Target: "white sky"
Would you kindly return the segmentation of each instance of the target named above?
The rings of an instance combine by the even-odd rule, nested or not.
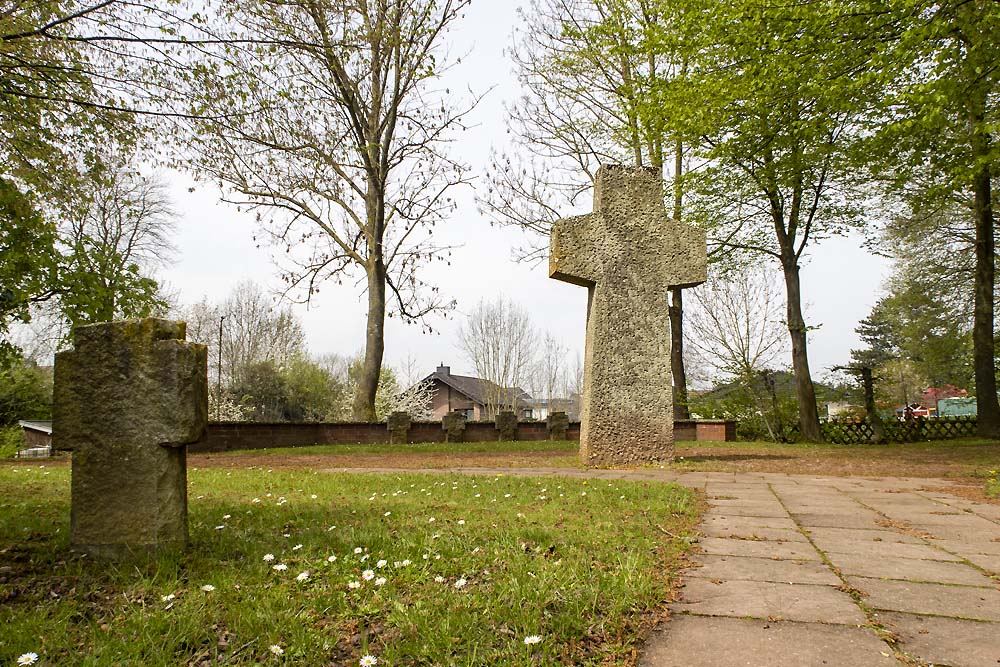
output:
[[[472,373],[472,368],[458,349],[456,334],[460,322],[481,298],[505,294],[528,310],[537,328],[551,332],[573,351],[582,351],[585,326],[586,289],[548,279],[546,265],[528,266],[512,260],[512,248],[530,241],[518,230],[493,227],[477,212],[471,190],[458,193],[459,209],[449,221],[435,230],[438,241],[457,245],[450,266],[436,261],[422,276],[442,288],[443,296],[456,299],[459,306],[449,319],[434,318],[435,334],[422,334],[419,326],[402,324],[398,319],[387,320],[385,363],[399,369],[411,355],[426,374],[442,362],[455,373]],[[170,173],[168,178],[179,219],[177,238],[178,262],[161,273],[161,277],[185,305],[203,298],[220,302],[240,280],[252,279],[270,288],[277,287],[277,273],[267,249],[256,249],[252,237],[256,229],[253,218],[219,202],[219,193],[209,185],[187,192],[195,184],[184,174]],[[801,275],[808,325],[820,327],[810,335],[810,364],[816,377],[830,367],[848,361],[849,349],[860,346],[854,330],[859,320],[867,315],[889,270],[888,262],[863,250],[859,238],[831,238],[814,247]],[[494,88],[471,116],[475,127],[453,146],[458,157],[471,166],[474,174],[484,174],[491,148],[506,140],[503,105],[519,93],[510,62],[504,53],[516,20],[515,2],[475,2],[448,36],[453,54],[468,54],[449,76],[451,90],[471,89],[478,93]],[[342,287],[326,284],[310,306],[293,306],[304,322],[310,352],[351,354],[364,348],[366,301],[360,288],[346,282]]]

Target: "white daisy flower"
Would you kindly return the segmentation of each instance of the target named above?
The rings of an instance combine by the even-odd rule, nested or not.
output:
[[[231,515],[229,514],[227,514],[223,516],[223,520],[229,520],[231,517]]]
[[[353,554],[359,554],[363,553],[363,549],[360,547],[356,547],[353,552],[355,553]]]
[[[279,563],[275,565],[271,568],[277,571],[283,571],[287,570],[288,566],[283,563]]]
[[[23,666],[30,665],[34,664],[38,659],[38,654],[34,652],[28,652],[20,655],[17,659],[17,665]]]
[[[282,647],[278,645],[270,645],[269,650],[273,655],[278,656],[283,655],[284,651]]]
[[[404,567],[408,566],[412,564],[412,561],[408,559],[404,559],[402,562],[402,566]]]
[[[263,556],[263,561],[268,562],[273,561],[275,558],[274,554],[270,553],[268,553]]]
[[[541,636],[535,635],[530,635],[525,637],[523,641],[525,645],[532,645],[540,643],[542,640]]]
[[[435,583],[443,583],[446,579],[442,576],[439,575],[434,578]]]
[[[370,581],[374,579],[375,575],[374,571],[369,569],[370,570],[364,570],[362,574],[362,578],[366,581]]]
[[[304,546],[301,544],[297,544],[291,549],[294,551],[296,551],[302,548]]]
[[[348,584],[348,588],[351,589],[357,589],[361,587],[361,583],[355,580],[354,581],[350,581]]]
[[[376,586],[383,586],[386,582],[387,584],[387,579],[384,577],[377,577],[374,582]]]
[[[161,597],[161,601],[164,602],[168,602],[175,599],[175,594],[171,593],[170,594],[164,595]]]
[[[206,584],[201,586],[201,590],[205,592],[211,592],[215,590],[214,586],[210,584]]]
[[[467,580],[463,578],[459,578],[459,579],[455,581],[454,586],[457,589],[463,588],[467,583]]]
[[[359,663],[361,667],[374,667],[377,663],[377,658],[374,656],[369,654],[362,657]]]
[[[331,555],[327,557],[327,562],[332,563],[336,561],[337,559],[338,558],[334,555]]]
[[[310,578],[310,574],[309,571],[303,571],[303,572],[296,576],[296,580],[300,582],[302,582],[306,581]]]
[[[378,568],[382,568],[386,566],[387,564],[387,560],[382,559],[378,561],[377,560],[376,567]]]
[[[458,526],[459,525],[465,525],[465,520],[463,519],[461,519],[457,521]]]

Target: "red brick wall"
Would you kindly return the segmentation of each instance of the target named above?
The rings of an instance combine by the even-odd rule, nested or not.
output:
[[[328,444],[388,443],[389,435],[384,423],[311,423],[307,424],[221,423],[209,423],[207,439],[188,447],[191,452],[213,452],[233,450],[290,447]],[[735,436],[735,424],[731,422],[714,422],[687,420],[678,420],[675,424],[675,440],[708,441],[734,440]],[[444,442],[444,433],[439,422],[413,422],[408,435],[408,442]],[[498,441],[498,433],[492,422],[468,422],[463,440],[473,442]],[[519,422],[517,440],[548,440],[548,434],[545,422]],[[579,422],[571,422],[567,434],[568,440],[579,440],[580,428]]]

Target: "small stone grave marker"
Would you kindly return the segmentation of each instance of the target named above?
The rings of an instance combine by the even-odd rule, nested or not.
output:
[[[206,346],[185,342],[185,323],[152,318],[82,326],[74,330],[74,349],[56,354],[54,387],[53,448],[73,451],[72,462],[70,541],[73,549],[104,558],[118,558],[152,552],[162,547],[183,547],[188,543],[186,465],[186,446],[203,438],[207,421],[207,355]]]

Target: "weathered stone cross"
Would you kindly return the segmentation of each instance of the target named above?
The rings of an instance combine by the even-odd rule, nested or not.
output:
[[[117,558],[151,552],[163,547],[183,547],[188,542],[185,444],[199,440],[204,435],[207,419],[207,354],[205,346],[185,342],[185,323],[158,319],[146,319],[81,326],[74,331],[74,349],[57,354],[55,361],[53,447],[72,451],[70,547],[101,558]]]
[[[664,209],[661,178],[653,170],[607,165],[597,171],[594,195],[594,213],[558,221],[551,231],[549,274],[553,278],[589,288],[583,391],[581,399],[581,454],[586,465],[623,465],[673,458],[673,412],[667,291],[672,287],[692,287],[706,280],[706,233],[668,218]]]

